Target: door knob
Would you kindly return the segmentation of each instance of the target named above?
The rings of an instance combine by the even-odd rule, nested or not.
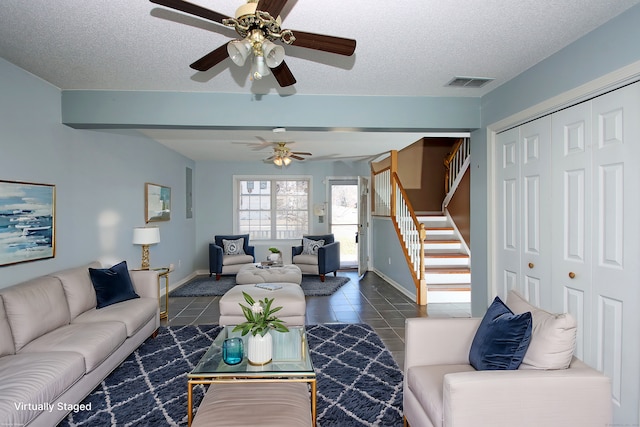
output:
[[[528,266],[530,269],[534,268],[534,264],[533,263],[529,263]]]
[[[576,275],[574,272],[569,272],[568,276],[570,277],[568,278],[574,279]]]

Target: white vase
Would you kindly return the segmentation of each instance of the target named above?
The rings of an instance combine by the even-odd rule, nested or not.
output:
[[[255,365],[263,365],[272,361],[272,337],[269,331],[263,337],[259,334],[255,335],[249,335],[247,346],[247,357],[250,364]]]
[[[280,257],[280,254],[278,253],[273,253],[268,256],[269,260],[275,262],[279,261]]]

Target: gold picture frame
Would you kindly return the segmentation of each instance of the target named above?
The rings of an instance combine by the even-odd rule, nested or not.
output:
[[[168,221],[170,220],[171,210],[171,188],[169,187],[151,183],[145,183],[145,222],[147,223],[151,222]]]
[[[47,259],[55,257],[55,185],[25,182],[0,180],[0,267],[25,262]]]

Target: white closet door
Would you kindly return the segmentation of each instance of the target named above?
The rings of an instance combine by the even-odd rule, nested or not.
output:
[[[576,318],[578,325],[576,356],[595,367],[593,355],[586,354],[585,349],[591,348],[590,320],[594,314],[591,309],[591,209],[592,205],[591,152],[591,103],[587,102],[561,111],[552,115],[552,126],[553,190],[551,210],[553,219],[552,230],[553,239],[552,252],[552,311],[557,312],[569,312]]]
[[[637,162],[640,157],[640,84],[636,83],[602,96],[593,100],[592,115],[593,137],[593,191],[595,207],[593,211],[593,258],[592,269],[593,309],[596,367],[612,379],[612,396],[617,420],[638,420],[638,402],[640,395],[640,340],[638,334],[640,323],[640,232],[639,219],[640,207],[638,189],[640,182],[640,167]]]
[[[550,255],[551,221],[550,205],[551,159],[550,153],[551,141],[551,118],[547,116],[525,124],[520,129],[521,171],[520,183],[521,187],[521,275],[522,281],[520,289],[529,302],[537,306],[549,309],[551,305],[551,290],[549,286],[551,275]]]
[[[521,226],[520,201],[520,163],[519,130],[515,128],[499,134],[496,139],[495,156],[496,174],[495,178],[496,194],[496,204],[495,227],[496,233],[495,250],[496,254],[495,261],[495,270],[496,287],[495,291],[499,297],[506,301],[506,295],[510,289],[519,289],[520,277],[520,230]]]

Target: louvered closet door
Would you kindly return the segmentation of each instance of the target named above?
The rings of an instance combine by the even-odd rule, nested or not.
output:
[[[552,230],[553,241],[552,248],[552,311],[557,312],[569,312],[576,318],[578,325],[576,356],[595,367],[592,357],[586,357],[585,349],[591,348],[591,333],[589,320],[593,314],[591,310],[591,208],[592,204],[591,153],[591,103],[587,102],[561,111],[552,115],[552,126],[553,190],[551,210],[553,219]]]
[[[496,234],[495,247],[496,294],[505,300],[507,292],[511,289],[517,289],[520,281],[520,230],[521,226],[520,201],[520,166],[519,129],[515,128],[497,135],[495,151],[494,150],[496,170],[495,184],[496,188],[495,225]]]
[[[521,126],[520,130],[521,176],[520,180],[521,192],[521,282],[518,290],[534,305],[544,307],[551,307],[551,292],[549,285],[551,274],[551,255],[550,251],[551,225],[551,215],[550,211],[551,197],[550,189],[551,175],[550,139],[551,135],[551,118],[547,116]]]
[[[640,196],[638,189],[640,179],[640,84],[636,83],[593,100],[592,115],[593,137],[593,223],[592,280],[593,296],[591,316],[594,321],[596,367],[612,379],[612,396],[614,404],[615,421],[638,422],[638,405],[640,394],[640,338],[638,330],[640,323]]]

